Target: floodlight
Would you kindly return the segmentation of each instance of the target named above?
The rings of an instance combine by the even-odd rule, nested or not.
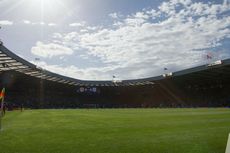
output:
[[[216,61],[210,64],[208,64],[208,67],[219,65],[223,64],[222,63],[222,62],[223,61],[220,60]]]

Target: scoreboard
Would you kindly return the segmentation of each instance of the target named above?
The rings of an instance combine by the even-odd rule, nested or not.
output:
[[[77,93],[88,94],[100,94],[100,89],[96,87],[80,87],[78,88],[77,89]]]

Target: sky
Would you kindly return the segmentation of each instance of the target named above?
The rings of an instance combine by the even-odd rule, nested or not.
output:
[[[83,80],[112,80],[114,75],[119,80],[152,77],[193,67],[224,59],[230,58],[230,0],[170,0],[166,1],[162,0],[0,0],[0,38],[6,47],[19,56],[47,70],[60,74]],[[207,55],[212,57],[207,59]]]

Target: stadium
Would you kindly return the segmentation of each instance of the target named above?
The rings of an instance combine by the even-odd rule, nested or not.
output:
[[[7,49],[4,45],[0,45],[1,78],[1,86],[6,88],[6,92],[5,101],[8,106],[8,110],[14,110],[21,107],[27,109],[22,112],[15,111],[6,113],[8,114],[3,119],[3,130],[0,134],[5,143],[0,143],[3,153],[24,152],[123,152],[173,152],[203,152],[222,152],[225,150],[227,137],[229,130],[229,115],[230,97],[229,93],[230,89],[230,59],[222,60],[192,68],[176,72],[172,72],[149,78],[132,80],[88,81],[79,80],[53,73],[38,67],[26,61]],[[56,147],[60,143],[65,143],[67,146]],[[61,108],[65,108],[65,111],[57,111]],[[209,143],[204,148],[204,141]],[[12,136],[7,136],[7,132],[13,134]],[[40,143],[38,139],[43,139],[44,142]],[[107,136],[109,143],[105,142]],[[76,110],[76,108],[82,108],[82,110]],[[178,137],[182,133],[184,137]],[[114,145],[119,148],[113,149]],[[145,108],[156,108],[154,109],[143,109]],[[85,108],[95,108],[89,110]],[[78,149],[72,147],[76,145]],[[15,120],[16,116],[20,117]],[[38,144],[43,148],[35,145]]]
[[[230,0],[83,0],[0,0],[0,143],[0,153],[230,153]]]
[[[200,66],[176,72],[171,72],[154,77],[143,79],[130,80],[90,81],[77,80],[69,77],[56,74],[40,68],[28,62],[16,55],[1,44],[1,52],[0,56],[1,64],[1,83],[2,87],[6,87],[8,92],[6,100],[15,105],[19,106],[23,105],[28,108],[85,108],[89,107],[98,108],[116,108],[167,107],[230,107],[230,97],[229,93],[230,89],[230,59],[222,60]]]

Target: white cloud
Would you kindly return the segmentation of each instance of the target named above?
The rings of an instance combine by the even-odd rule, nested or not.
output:
[[[31,51],[32,53],[33,54],[38,56],[51,58],[55,56],[67,55],[71,55],[73,54],[73,50],[70,48],[57,44],[53,43],[45,44],[42,42],[38,42],[37,41],[36,46],[32,47]]]
[[[94,26],[87,26],[86,29],[89,30],[93,31],[98,29],[100,27]]]
[[[62,75],[71,77],[84,80],[99,80],[103,78],[108,78],[110,81],[112,78],[112,74],[111,76],[108,72],[107,74],[106,72],[111,70],[111,67],[95,68],[79,68],[73,65],[68,66],[54,65],[50,65],[43,61],[31,61],[31,63],[33,63],[38,66],[43,68],[44,69],[52,72],[57,73],[57,72]],[[99,75],[100,73],[101,75],[101,76]]]
[[[134,17],[137,18],[148,19],[150,17],[146,14],[144,13],[146,12],[137,12]]]
[[[58,25],[56,23],[52,23],[38,22],[32,22],[28,20],[23,20],[23,23],[29,25],[35,25],[33,26],[39,25],[43,26],[48,25],[46,26],[53,27]]]
[[[44,22],[40,22],[39,24],[43,26],[43,25],[47,24]]]
[[[109,16],[110,17],[114,19],[117,19],[118,17],[118,15],[115,11],[114,13],[110,13]]]
[[[86,29],[81,29],[80,32],[83,33],[85,33],[89,31]]]
[[[216,47],[221,47],[223,39],[230,38],[230,16],[220,15],[226,11],[230,12],[230,5],[225,2],[224,4],[200,3],[193,3],[189,0],[172,0],[167,2],[163,2],[158,9],[152,9],[138,12],[123,19],[113,24],[113,28],[98,28],[92,32],[88,31],[81,33],[73,32],[65,34],[56,35],[54,39],[74,48],[80,48],[86,53],[81,57],[86,59],[86,56],[93,56],[99,58],[104,65],[103,67],[97,68],[90,67],[85,69],[73,68],[71,70],[81,73],[83,77],[75,75],[74,76],[82,78],[91,78],[110,79],[112,75],[118,74],[122,79],[125,79],[154,76],[163,73],[163,68],[167,67],[170,71],[174,71],[202,64],[206,62],[202,56]],[[230,53],[220,49],[215,56],[214,59],[230,57]],[[156,21],[150,21],[150,19],[154,19]]]
[[[81,27],[85,26],[86,23],[83,21],[81,22],[77,22],[69,24],[70,27]]]
[[[13,25],[13,22],[8,20],[1,20],[0,23],[0,25]]]
[[[53,36],[54,39],[61,39],[62,38],[62,34],[58,33],[54,33]]]
[[[53,23],[49,23],[48,26],[54,27],[52,26],[57,26],[57,24]]]
[[[23,23],[26,24],[31,24],[31,21],[27,20],[23,20]]]
[[[146,11],[146,15],[147,14],[153,19],[157,18],[160,14],[160,12],[158,12],[154,9],[148,11]]]

